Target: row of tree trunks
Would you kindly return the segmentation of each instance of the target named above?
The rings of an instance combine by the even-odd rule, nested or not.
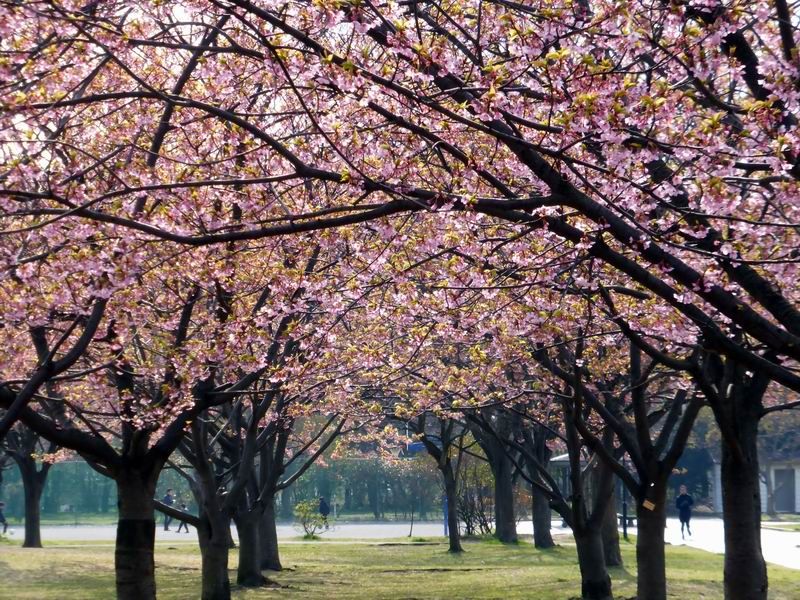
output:
[[[726,545],[725,568],[725,595],[728,600],[746,600],[767,598],[767,576],[760,543],[760,491],[756,441],[758,417],[740,419],[736,430],[738,446],[734,449],[729,443],[723,443],[722,464],[723,503]],[[153,477],[133,471],[116,477],[120,510],[115,557],[118,598],[155,598],[153,549],[155,524],[153,501],[155,482]],[[647,504],[639,502],[637,508],[639,530],[637,539],[638,597],[656,600],[666,599],[664,540],[666,486],[664,482],[650,488]],[[237,517],[241,543],[237,583],[247,586],[259,586],[267,583],[261,569],[281,570],[275,522],[274,502],[268,502],[263,516]],[[605,567],[621,564],[614,503],[610,501],[599,537],[593,531],[576,534],[585,598],[607,598],[604,582],[607,576],[597,576]],[[229,527],[223,518],[215,526],[207,516],[199,531],[203,561],[203,600],[225,600],[231,596],[228,576],[228,535],[221,533]],[[33,470],[24,470],[26,509],[26,547],[42,547],[39,532],[39,502],[44,482],[33,464]],[[539,547],[551,547],[549,503],[543,495],[535,493],[533,502],[535,544]],[[462,551],[458,525],[455,477],[444,486],[448,492],[448,520],[451,552]],[[496,499],[513,499],[513,483],[510,476],[496,478]],[[600,539],[604,560],[603,567],[586,561],[596,561],[596,538]]]

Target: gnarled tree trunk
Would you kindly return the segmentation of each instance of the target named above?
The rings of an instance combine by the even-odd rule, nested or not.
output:
[[[637,506],[637,538],[636,545],[637,567],[637,597],[652,600],[666,600],[665,549],[664,538],[666,489],[664,484],[657,483],[650,488],[646,502],[639,502]]]
[[[583,531],[575,531],[574,536],[576,542],[581,579],[581,592],[583,600],[613,600],[610,577],[608,573],[604,558],[602,538],[599,529],[588,529]]]
[[[154,549],[155,529],[154,506],[155,478],[152,474],[126,469],[114,474],[117,487],[119,516],[118,521],[115,554],[116,588],[118,600],[156,600],[156,589],[154,567]]]
[[[261,568],[269,570],[278,571],[282,570],[279,554],[278,538],[276,528],[276,515],[274,497],[266,499],[264,512],[259,522],[259,540],[261,548]]]
[[[229,550],[228,540],[229,534],[227,520],[223,514],[212,517],[202,512],[200,518],[201,522],[197,529],[202,559],[202,600],[229,600],[231,596],[230,582],[228,570]]]
[[[727,358],[723,361],[717,354],[707,354],[704,369],[708,376],[700,382],[709,401],[722,434],[721,453],[721,480],[725,545],[724,570],[724,588],[726,600],[766,600],[768,592],[767,571],[761,548],[761,512],[759,467],[757,441],[759,420],[763,415],[763,397],[770,380],[763,372],[746,367]]]
[[[761,522],[761,510],[757,448],[756,442],[758,423],[758,418],[740,419],[737,435],[740,454],[723,441],[722,450],[721,476],[725,543],[724,587],[726,600],[766,600],[768,588],[766,565],[762,553],[760,532]]]
[[[262,575],[261,570],[258,524],[259,515],[251,513],[244,515],[236,515],[234,519],[239,537],[239,554],[237,578],[237,584],[246,587],[259,587],[267,584],[268,580]]]

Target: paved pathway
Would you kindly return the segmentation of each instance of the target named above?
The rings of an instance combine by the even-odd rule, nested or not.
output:
[[[680,523],[677,518],[668,518],[665,533],[665,542],[675,545],[685,545],[716,553],[724,553],[724,533],[722,520],[718,518],[693,518],[691,523],[693,536],[687,536],[685,540],[681,538]],[[762,528],[762,550],[764,557],[767,562],[800,570],[800,532],[788,532]],[[629,528],[629,532],[635,535],[636,527]]]
[[[724,542],[722,520],[717,518],[694,518],[692,524],[693,536],[681,539],[678,519],[668,519],[665,538],[668,543],[676,545],[682,544],[716,553],[724,553]],[[410,526],[408,522],[366,522],[362,523],[339,523],[323,534],[325,539],[340,540],[372,540],[386,538],[404,538],[408,536]],[[800,570],[800,532],[785,532],[762,528],[762,546],[765,559],[769,562]],[[113,543],[115,536],[115,525],[110,524],[101,526],[42,526],[42,539],[47,540],[70,542],[87,541]],[[159,524],[156,531],[156,541],[164,542],[196,541],[196,533],[193,527],[189,533],[176,533],[175,526],[167,533]],[[420,522],[414,524],[413,537],[434,537],[444,535],[441,522]],[[300,538],[301,532],[292,525],[278,525],[278,536],[285,541]],[[532,535],[532,523],[528,521],[519,522],[518,529],[520,534]],[[560,528],[560,521],[553,521],[552,534],[569,534],[569,529]],[[16,526],[8,530],[12,538],[21,538],[24,532],[21,527]],[[636,528],[632,527],[628,530],[635,535]]]

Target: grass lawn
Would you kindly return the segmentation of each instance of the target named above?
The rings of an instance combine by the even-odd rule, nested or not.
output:
[[[800,523],[800,514],[786,513],[781,513],[776,515],[772,515],[762,514],[761,521],[772,521],[770,522],[782,521],[795,522]]]
[[[433,538],[425,543],[411,544],[404,540],[371,541],[367,543],[329,541],[283,543],[282,558],[286,571],[268,574],[283,587],[257,590],[234,589],[233,597],[239,599],[331,599],[342,598],[389,599],[515,599],[564,600],[579,597],[580,585],[575,549],[565,538],[558,548],[539,552],[528,542],[507,546],[491,541],[467,541],[463,555],[448,555],[443,538]],[[42,550],[28,549],[7,542],[0,545],[1,597],[19,600],[65,600],[113,598],[113,545],[92,543],[78,544],[50,544]],[[678,599],[721,598],[722,557],[686,547],[667,547],[669,596]],[[200,556],[194,543],[159,543],[156,548],[159,599],[197,599],[200,577]],[[778,567],[770,567],[770,598],[784,600],[796,599],[800,572]],[[635,593],[634,545],[623,543],[623,555],[628,567],[612,570],[612,578],[617,598],[632,598]],[[236,566],[236,550],[231,553],[231,566]],[[230,576],[235,581],[235,569]]]
[[[775,522],[770,522],[762,524],[762,528],[766,529],[770,529],[782,531],[796,532],[800,532],[800,523],[784,522],[779,523]]]

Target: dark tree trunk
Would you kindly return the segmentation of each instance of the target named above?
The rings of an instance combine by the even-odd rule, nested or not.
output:
[[[202,559],[202,600],[229,600],[231,596],[230,582],[228,569],[229,551],[228,539],[229,535],[228,519],[221,514],[211,518],[206,514],[200,514],[201,522],[197,529]]]
[[[26,548],[42,548],[40,521],[40,504],[42,488],[35,481],[30,485],[24,485],[25,505],[25,535],[23,545]]]
[[[740,451],[739,455],[724,441],[722,445],[721,476],[725,538],[725,549],[724,584],[726,600],[766,600],[768,585],[766,566],[762,553],[760,532],[761,522],[761,511],[757,449],[758,417],[740,419],[737,440]]]
[[[491,468],[494,474],[495,518],[495,537],[505,543],[517,543],[516,523],[514,511],[514,492],[512,466],[511,461],[501,448]]]
[[[724,568],[724,588],[726,600],[765,600],[769,592],[766,566],[761,549],[760,522],[761,512],[759,468],[757,441],[759,420],[763,415],[763,397],[770,380],[759,370],[753,371],[728,359],[723,361],[717,354],[707,354],[704,367],[707,377],[700,382],[705,384],[704,392],[709,399],[722,435],[721,454],[721,480],[725,545]]]
[[[619,541],[619,534],[616,509],[616,494],[612,491],[611,497],[607,505],[603,520],[601,527],[604,555],[607,567],[618,567],[623,565]]]
[[[117,487],[119,515],[118,520],[115,554],[116,587],[118,600],[155,600],[156,594],[154,567],[154,546],[155,530],[154,507],[155,477],[143,474],[137,471],[125,470],[117,473],[115,479]]]
[[[583,600],[613,600],[610,577],[608,573],[604,558],[602,538],[599,529],[579,532],[575,531],[575,537],[579,564],[581,575],[581,596]]]
[[[247,515],[238,515],[234,517],[239,538],[239,554],[237,578],[237,583],[245,587],[257,587],[266,585],[268,581],[261,573],[260,551],[258,529],[258,515],[252,513]]]
[[[640,501],[637,505],[637,538],[636,545],[637,567],[637,597],[652,600],[666,600],[665,548],[664,539],[666,490],[665,485],[656,483],[650,490],[646,499],[655,506],[651,510],[645,507]]]
[[[447,514],[449,545],[449,552],[454,553],[459,553],[463,551],[461,544],[457,506],[458,501],[456,481],[454,475],[444,472],[445,484],[445,490],[447,502]]]
[[[543,549],[555,546],[551,533],[551,525],[552,517],[548,498],[541,491],[534,489],[532,498],[532,514],[534,543],[535,547]]]
[[[279,554],[278,538],[276,528],[275,507],[274,498],[266,500],[266,507],[262,516],[259,522],[259,535],[261,547],[261,568],[269,570],[278,571],[282,570]]]
[[[43,465],[41,471],[37,471],[35,458],[28,456],[18,462],[24,492],[25,532],[23,547],[28,548],[42,548],[40,521],[41,517],[41,498],[48,470],[48,465]]]
[[[535,547],[544,549],[555,546],[551,533],[552,513],[548,496],[532,485],[532,514],[534,543]],[[528,461],[528,472],[530,476],[540,483],[544,483],[538,468],[546,468],[549,463],[552,453],[547,444],[549,432],[543,427],[537,424],[525,437],[537,461]]]

